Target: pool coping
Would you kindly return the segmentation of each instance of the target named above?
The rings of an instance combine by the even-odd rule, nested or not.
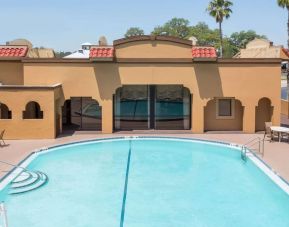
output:
[[[196,142],[216,145],[229,147],[238,150],[241,152],[242,146],[241,144],[221,141],[195,138],[188,138],[172,136],[117,136],[115,137],[101,138],[97,138],[86,140],[82,140],[70,142],[62,144],[58,144],[39,148],[34,150],[22,160],[17,164],[0,179],[0,192],[8,186],[10,182],[18,176],[24,170],[20,168],[26,168],[37,156],[45,153],[52,152],[57,148],[80,144],[84,144],[98,142],[113,141],[117,140],[140,139],[154,139],[158,140],[162,139],[192,142]],[[256,154],[252,150],[247,148],[247,157],[268,177],[282,190],[289,195],[289,182],[285,179],[277,172]]]

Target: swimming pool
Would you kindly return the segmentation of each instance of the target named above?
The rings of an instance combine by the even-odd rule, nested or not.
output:
[[[40,170],[46,173],[50,179],[49,183],[37,190],[27,193],[14,196],[7,195],[5,189],[1,193],[8,213],[9,227],[46,227],[57,226],[66,227],[101,226],[105,227],[122,226],[130,227],[207,226],[289,226],[289,195],[280,188],[251,161],[243,162],[240,157],[240,151],[233,147],[199,141],[158,138],[137,138],[132,140],[124,139],[106,140],[75,144],[54,148],[38,156],[27,168],[34,170]]]

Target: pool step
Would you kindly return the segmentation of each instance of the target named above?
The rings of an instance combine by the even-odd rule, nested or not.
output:
[[[17,178],[12,181],[10,187],[9,194],[18,194],[28,192],[39,188],[48,182],[48,177],[45,173],[38,171],[34,172],[30,172],[26,171],[24,172],[22,172]]]
[[[33,175],[29,172],[23,172],[18,176],[11,182],[16,183],[17,183],[25,181],[31,178],[32,176]]]

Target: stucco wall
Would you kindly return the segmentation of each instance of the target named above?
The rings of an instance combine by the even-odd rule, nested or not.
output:
[[[31,85],[49,85],[57,83],[62,83],[64,100],[74,96],[85,96],[95,98],[103,107],[103,132],[112,132],[112,97],[116,89],[125,84],[182,84],[189,89],[193,95],[192,104],[192,127],[193,132],[203,132],[204,128],[204,108],[208,101],[216,97],[233,97],[239,100],[244,107],[243,128],[245,132],[255,132],[255,110],[259,100],[264,97],[269,98],[274,108],[272,120],[275,125],[280,124],[280,68],[279,64],[271,64],[253,63],[249,64],[241,63],[156,63],[93,63],[79,64],[71,63],[67,64],[63,63],[25,63],[24,68],[24,72],[25,76],[24,83]],[[217,128],[213,124],[210,128]]]
[[[1,63],[0,61],[0,82],[4,85],[23,85],[23,63],[19,62],[21,61],[10,62],[6,61],[2,61]]]
[[[22,90],[16,89],[4,90],[0,89],[0,102],[5,103],[12,112],[12,119],[0,119],[0,130],[5,129],[4,139],[36,139],[51,138],[55,138],[54,110],[54,91],[52,90],[47,91],[41,90]],[[25,110],[26,104],[31,101],[38,102],[43,112],[43,119],[23,119],[23,111]]]
[[[189,45],[180,44],[176,43],[172,43],[164,41],[137,41],[139,42],[134,42],[121,45],[116,47],[116,57],[119,58],[186,58],[191,59],[192,57],[192,47]]]
[[[144,37],[140,40],[119,41],[115,43],[115,60],[110,62],[97,61],[97,59],[86,60],[50,59],[25,59],[21,61],[0,61],[0,81],[12,85],[36,85],[40,86],[62,84],[62,88],[44,90],[31,89],[0,90],[0,102],[6,103],[12,111],[12,120],[1,120],[0,127],[7,130],[7,138],[52,138],[61,131],[61,108],[66,100],[72,97],[91,97],[99,102],[102,108],[102,133],[111,133],[113,129],[113,95],[118,87],[123,85],[174,84],[180,84],[188,88],[192,95],[192,132],[201,134],[205,130],[236,130],[241,129],[245,132],[254,133],[256,128],[263,124],[262,120],[256,117],[256,108],[260,99],[265,97],[269,99],[273,108],[272,121],[274,125],[279,125],[281,108],[280,97],[280,61],[267,59],[226,59],[196,61],[192,60],[192,47],[189,41],[171,38],[165,41],[165,37]],[[215,105],[209,106],[205,115],[205,108],[208,102],[216,98],[231,97],[241,102],[236,107],[237,118],[232,122],[216,119]],[[44,120],[22,120],[22,113],[28,101],[38,101],[44,113]],[[243,114],[241,118],[241,109]]]

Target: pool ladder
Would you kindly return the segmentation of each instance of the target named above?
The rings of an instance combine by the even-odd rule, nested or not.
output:
[[[4,205],[4,202],[1,202],[0,205],[0,226],[3,227],[8,227],[7,213],[6,209]]]
[[[253,151],[256,151],[263,156],[264,154],[264,139],[260,138],[261,137],[257,137],[255,138],[250,140],[242,145],[241,146],[241,156],[242,160],[247,161],[247,155],[249,152],[254,153],[256,153]],[[257,148],[256,150],[256,146],[257,144]]]

